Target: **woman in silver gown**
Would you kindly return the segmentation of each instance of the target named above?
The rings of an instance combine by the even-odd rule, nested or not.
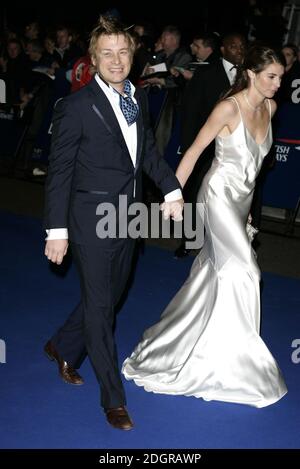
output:
[[[133,379],[137,385],[156,393],[201,397],[206,400],[215,400],[263,407],[278,401],[287,391],[285,383],[275,360],[260,336],[260,275],[246,227],[256,179],[264,158],[269,152],[272,141],[271,119],[277,107],[272,98],[279,87],[284,70],[283,59],[271,49],[264,47],[252,47],[246,56],[243,68],[238,74],[235,84],[227,97],[218,103],[181,161],[176,174],[183,188],[200,154],[212,140],[216,141],[215,157],[212,166],[204,180],[197,201],[204,205],[205,242],[201,251],[194,261],[189,277],[162,314],[160,321],[146,331],[130,357],[125,360],[122,371],[127,380]]]

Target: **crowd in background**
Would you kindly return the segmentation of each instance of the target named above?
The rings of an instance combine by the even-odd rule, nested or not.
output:
[[[226,30],[225,25],[222,32],[208,30],[205,26],[200,29],[182,33],[180,25],[165,24],[159,31],[150,22],[137,20],[131,27],[137,46],[130,78],[135,85],[145,87],[150,99],[156,99],[159,91],[164,90],[163,105],[159,106],[159,112],[153,111],[151,115],[157,143],[160,152],[164,154],[171,136],[176,116],[180,115],[181,125],[181,144],[185,149],[202,123],[191,112],[195,95],[199,94],[199,88],[206,86],[200,78],[203,68],[210,66],[224,58],[224,42],[230,37],[239,37],[243,48],[256,41],[267,42],[272,46],[279,43],[286,60],[286,71],[280,92],[277,97],[278,101],[291,100],[291,84],[295,78],[300,77],[299,49],[297,44],[283,43],[284,31],[284,22],[277,21],[277,32],[273,36],[265,37],[269,30],[270,18],[260,10],[258,2],[249,2],[249,9],[244,20],[243,31]],[[26,125],[26,136],[18,147],[18,166],[29,172],[41,175],[45,172],[45,163],[43,170],[34,168],[31,160],[34,151],[39,151],[39,147],[45,145],[43,135],[48,134],[53,106],[58,99],[81,88],[93,77],[94,71],[88,53],[88,32],[76,30],[68,24],[59,24],[59,17],[58,24],[50,28],[34,20],[27,22],[21,30],[11,26],[2,31],[0,47],[0,78],[5,82],[5,105],[17,108]],[[164,63],[167,70],[156,72],[155,66]],[[113,9],[106,13],[120,16],[119,10]],[[240,59],[233,66],[238,66]]]

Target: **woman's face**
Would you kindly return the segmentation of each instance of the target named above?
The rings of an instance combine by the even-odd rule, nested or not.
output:
[[[268,65],[264,70],[258,73],[254,74],[253,78],[252,83],[255,89],[262,95],[266,98],[272,98],[280,87],[282,77],[284,73],[284,68],[281,64],[277,63],[273,63]]]
[[[295,61],[296,61],[297,57],[292,49],[288,47],[284,47],[282,50],[282,52],[285,58],[286,62],[286,68],[289,69]]]

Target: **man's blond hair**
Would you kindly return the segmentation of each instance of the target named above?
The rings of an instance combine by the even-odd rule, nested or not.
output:
[[[126,40],[127,39],[130,51],[133,57],[136,47],[135,41],[134,39],[128,30],[118,19],[104,16],[100,16],[98,23],[91,33],[90,38],[89,49],[89,53],[91,57],[96,57],[96,48],[98,39],[103,35],[108,36],[115,35],[119,36],[120,35],[124,36]]]

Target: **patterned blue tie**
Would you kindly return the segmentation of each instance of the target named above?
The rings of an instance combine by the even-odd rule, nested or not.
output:
[[[120,99],[120,107],[123,114],[127,122],[128,126],[132,125],[137,119],[139,111],[139,108],[137,104],[135,104],[131,97],[131,85],[129,80],[125,80],[124,85],[124,92],[126,96],[127,97],[125,97],[120,94],[119,93]]]

